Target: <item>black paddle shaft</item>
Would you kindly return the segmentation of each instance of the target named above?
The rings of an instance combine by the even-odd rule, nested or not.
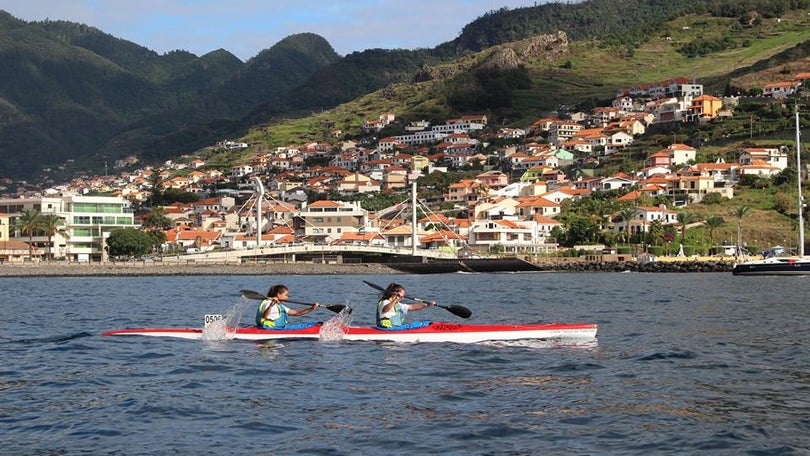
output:
[[[457,305],[444,305],[436,304],[436,306],[447,310],[457,316],[463,318],[468,318],[472,315],[472,311],[467,308],[463,306]],[[409,296],[405,295],[404,298],[421,303],[430,304],[431,301],[419,298]],[[386,289],[375,284],[364,280],[363,282],[369,286],[376,289],[380,291],[386,291]]]
[[[246,298],[256,300],[264,300],[269,298],[262,294],[255,291],[249,290],[240,290],[240,293]],[[346,313],[351,313],[352,309],[348,306],[340,304],[334,304],[332,305],[322,305],[319,307],[324,307],[332,312],[339,313],[345,309],[348,309]],[[303,302],[299,301],[288,300],[281,302],[288,303],[306,305],[312,305],[312,303]]]

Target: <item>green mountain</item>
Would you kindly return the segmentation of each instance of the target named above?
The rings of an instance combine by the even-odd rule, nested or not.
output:
[[[755,10],[731,17],[711,13],[689,14],[658,22],[653,33],[570,40],[567,33],[557,32],[496,45],[452,59],[437,59],[439,63],[421,67],[408,78],[325,111],[252,129],[246,137],[248,141],[269,146],[328,140],[332,130],[338,129],[352,139],[362,139],[360,124],[385,112],[394,112],[398,120],[377,136],[403,135],[407,122],[425,119],[435,123],[466,114],[486,114],[492,127],[525,127],[539,118],[561,109],[582,110],[608,105],[620,89],[638,84],[658,82],[675,77],[693,78],[703,85],[706,93],[718,96],[757,93],[765,83],[785,80],[810,69],[810,17],[805,9],[786,9],[777,17],[766,18]],[[732,139],[731,131],[748,139],[749,127],[746,121],[728,121],[725,127],[704,126],[703,139],[718,134]],[[778,110],[772,110],[767,131],[784,131],[788,119]],[[742,105],[739,110],[746,120],[749,116]]]
[[[103,162],[134,153],[150,161],[191,152],[225,138],[248,137],[263,143],[317,137],[328,123],[347,130],[384,109],[396,112],[403,118],[438,118],[472,111],[489,114],[497,123],[514,124],[565,104],[593,105],[611,97],[618,87],[634,82],[650,82],[677,76],[704,78],[713,90],[721,90],[759,68],[799,61],[806,55],[806,14],[810,0],[592,0],[576,3],[550,3],[527,8],[492,10],[463,28],[458,38],[430,49],[400,50],[372,49],[340,57],[322,37],[312,34],[293,34],[244,63],[223,49],[199,57],[181,50],[162,55],[88,26],[62,21],[24,22],[0,10],[0,168],[0,177],[31,178],[71,159],[73,169],[101,170]],[[300,131],[279,136],[277,129],[264,128],[264,137],[251,127],[276,125],[287,119],[297,119]],[[341,115],[326,120],[313,114],[333,109]],[[784,14],[792,19],[773,25]]]
[[[165,138],[186,131],[197,142],[168,151],[172,153],[187,152],[217,139],[218,134],[235,133],[234,123],[248,114],[258,105],[308,80],[315,71],[340,59],[329,44],[316,34],[291,35],[245,63],[226,51],[218,50],[200,57],[184,51],[177,51],[161,55],[133,43],[110,36],[92,27],[63,21],[25,22],[0,12],[0,118],[0,177],[31,178],[43,168],[56,166],[71,158],[85,166],[88,161],[101,165],[101,157],[114,159],[130,153],[153,157],[166,155],[155,150]],[[218,124],[228,128],[217,129]]]

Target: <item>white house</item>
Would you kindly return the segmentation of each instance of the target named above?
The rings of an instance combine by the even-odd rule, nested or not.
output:
[[[771,166],[778,168],[780,170],[786,169],[788,165],[788,158],[786,153],[776,148],[744,148],[739,158],[739,163],[742,165],[751,165],[758,161],[764,162]]]

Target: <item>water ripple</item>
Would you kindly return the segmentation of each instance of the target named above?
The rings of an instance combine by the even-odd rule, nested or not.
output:
[[[553,274],[397,276],[413,295],[448,299],[472,309],[474,323],[573,321],[600,323],[599,339],[583,345],[549,344],[531,341],[466,345],[299,341],[260,344],[232,341],[194,341],[139,337],[115,338],[97,336],[102,330],[146,326],[200,327],[203,314],[232,312],[248,324],[252,305],[237,295],[240,289],[267,289],[267,277],[201,277],[0,279],[0,284],[13,301],[0,303],[1,341],[4,358],[0,370],[0,446],[5,454],[318,454],[329,455],[426,454],[461,455],[610,454],[633,455],[739,455],[806,454],[810,423],[810,349],[803,335],[810,322],[797,281],[780,278],[750,281],[723,274],[682,274],[663,277],[655,274]],[[376,294],[361,282],[387,283],[391,277],[361,276],[285,276],[295,299],[352,304],[354,324],[371,324]],[[52,302],[62,318],[56,327],[41,324],[40,302]],[[440,321],[456,321],[448,313],[428,308],[418,316]],[[302,320],[328,317],[316,311]],[[64,301],[65,290],[75,291]]]

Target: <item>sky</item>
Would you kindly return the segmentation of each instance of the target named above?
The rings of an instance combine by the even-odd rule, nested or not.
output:
[[[24,21],[62,20],[87,24],[116,37],[128,40],[162,54],[175,50],[185,50],[200,56],[218,49],[226,49],[245,62],[291,34],[309,32],[323,36],[340,55],[373,48],[394,49],[431,48],[457,37],[465,25],[488,12],[505,7],[512,9],[544,3],[548,0],[298,0],[294,1],[254,0],[0,0],[0,9]]]

